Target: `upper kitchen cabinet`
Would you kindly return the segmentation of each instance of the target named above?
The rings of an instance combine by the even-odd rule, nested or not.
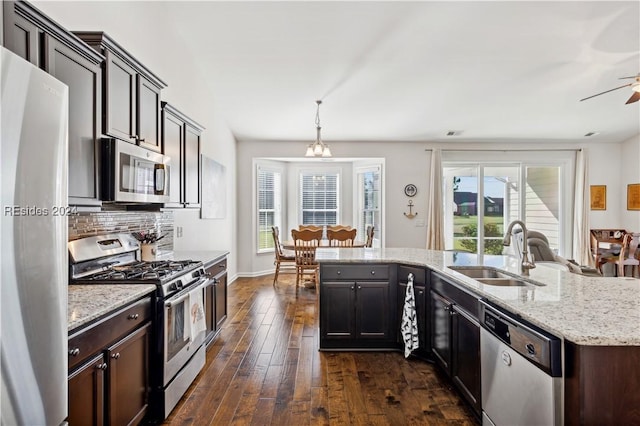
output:
[[[200,140],[204,128],[168,103],[162,102],[162,117],[163,153],[170,158],[169,166],[170,184],[169,192],[170,196],[170,203],[165,203],[165,207],[200,208]]]
[[[167,86],[163,81],[125,50],[104,32],[75,32],[76,35],[105,56],[103,86],[103,123],[102,131],[106,135],[124,140],[161,153],[161,133],[160,112],[161,90]]]
[[[3,5],[5,46],[9,49],[38,66],[64,83],[69,87],[69,120],[68,127],[69,159],[68,176],[69,186],[68,190],[69,204],[99,206],[100,200],[98,176],[97,141],[100,134],[102,63],[105,58],[70,32],[61,27],[27,2],[5,2]]]

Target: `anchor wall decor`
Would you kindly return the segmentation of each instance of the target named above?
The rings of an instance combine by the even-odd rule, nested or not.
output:
[[[413,219],[418,214],[417,212],[415,213],[412,212],[413,205],[413,201],[411,200],[408,201],[409,212],[408,215],[405,211],[404,215],[410,219]]]

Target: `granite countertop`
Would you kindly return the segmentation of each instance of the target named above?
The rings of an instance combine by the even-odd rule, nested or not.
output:
[[[559,270],[540,264],[530,271],[530,279],[544,285],[523,287],[500,287],[485,285],[454,270],[448,266],[491,266],[518,274],[518,260],[513,257],[437,251],[405,248],[374,248],[352,249],[320,248],[316,256],[319,262],[345,262],[349,263],[378,262],[401,263],[428,267],[453,279],[463,287],[558,336],[580,345],[640,346],[640,280],[627,277],[590,277]]]
[[[206,266],[219,260],[225,256],[229,255],[229,251],[215,250],[209,251],[174,251],[162,256],[162,259],[184,260],[188,260],[201,261]]]
[[[83,285],[79,285],[73,284],[68,286],[68,330],[71,331],[93,320],[120,308],[149,294],[156,290],[156,286],[152,284],[104,285],[97,284]]]

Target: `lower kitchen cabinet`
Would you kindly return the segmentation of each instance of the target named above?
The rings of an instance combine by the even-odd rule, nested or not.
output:
[[[432,288],[429,295],[431,346],[432,353],[436,362],[452,380],[460,392],[479,416],[481,412],[480,338],[480,324],[478,318],[478,301],[477,297],[461,289],[439,275],[432,272],[430,282]]]
[[[79,425],[116,425],[139,424],[147,413],[149,393],[149,352],[151,329],[151,302],[148,297],[98,319],[94,324],[73,332],[69,339],[69,366],[70,370],[68,382],[69,408],[68,422],[70,426]]]
[[[397,305],[397,319],[398,329],[401,325],[409,272],[414,275],[414,292],[418,330],[418,337],[419,347],[411,354],[423,358],[429,358],[430,354],[429,347],[430,343],[428,337],[429,327],[427,311],[427,275],[424,268],[420,268],[401,265],[398,268]],[[402,334],[398,331],[398,342],[400,347],[404,349]]]
[[[226,257],[205,268],[207,274],[211,277],[209,285],[205,289],[205,320],[207,328],[207,336],[205,341],[207,345],[210,344],[218,333],[227,316],[227,259]]]
[[[321,279],[320,290],[320,349],[340,348],[361,349],[392,349],[396,347],[396,289],[395,285],[396,269],[393,265],[363,265],[351,266],[322,264],[320,274]]]

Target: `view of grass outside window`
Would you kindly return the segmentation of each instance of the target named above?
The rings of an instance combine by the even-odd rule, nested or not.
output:
[[[444,175],[445,231],[445,247],[449,249],[488,254],[503,254],[504,250],[503,241],[505,229],[510,222],[517,219],[523,219],[530,230],[536,230],[546,235],[553,250],[557,249],[560,236],[560,187],[561,177],[560,168],[555,166],[494,165],[472,164],[451,165],[446,163],[443,168]],[[525,184],[520,184],[522,177]]]

